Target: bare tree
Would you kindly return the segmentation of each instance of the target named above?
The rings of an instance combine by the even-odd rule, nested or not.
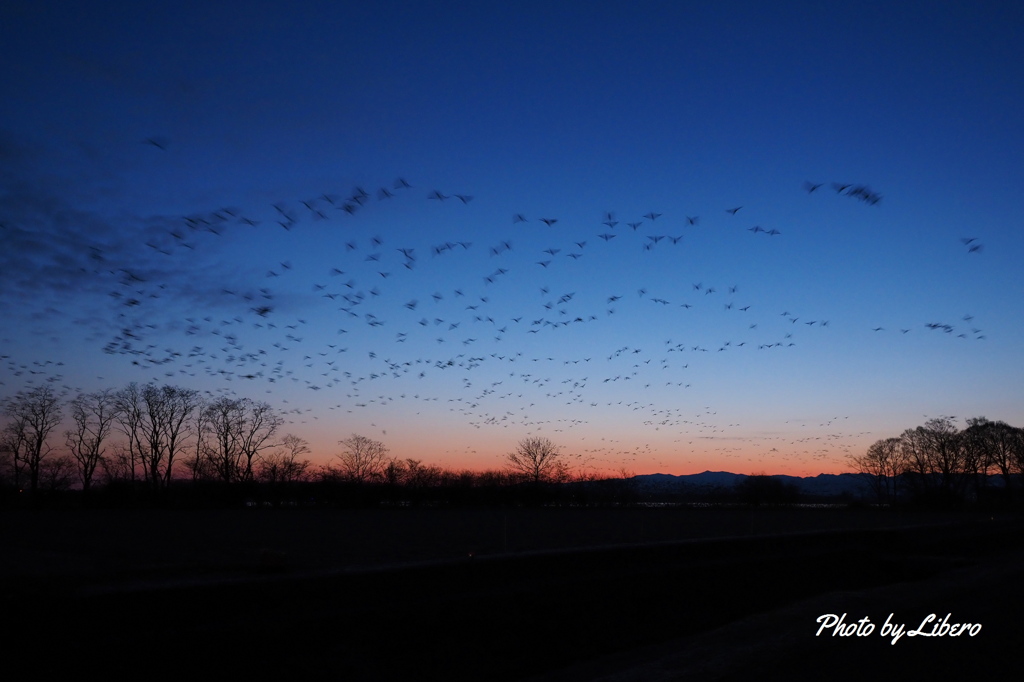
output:
[[[112,452],[101,459],[100,465],[103,471],[105,483],[109,484],[117,482],[130,482],[135,480],[134,462],[127,444],[123,442],[115,442],[112,447]]]
[[[401,460],[397,458],[388,458],[382,469],[381,478],[386,485],[391,486],[395,486],[402,485],[406,479],[407,473],[405,463]]]
[[[38,490],[42,460],[53,450],[46,441],[50,434],[59,424],[63,417],[60,405],[61,399],[49,385],[45,385],[19,392],[14,396],[3,401],[2,412],[13,419],[8,425],[9,434],[5,440],[17,446],[16,470],[20,460],[28,471],[30,492],[34,493]]]
[[[128,440],[126,449],[119,453],[117,472],[119,477],[127,475],[127,480],[133,483],[136,479],[138,465],[142,459],[144,447],[143,440],[144,403],[142,397],[142,388],[135,382],[131,382],[122,389],[116,392],[115,397],[117,413],[117,419],[122,430]]]
[[[161,485],[165,486],[171,481],[174,459],[184,448],[185,442],[190,434],[190,421],[199,402],[199,394],[197,390],[171,386],[157,387],[149,384],[143,394],[153,428],[150,432],[150,448],[147,467],[152,481],[157,481],[162,466],[163,481]]]
[[[442,472],[439,467],[430,465],[424,465],[421,460],[416,460],[408,457],[403,465],[404,473],[403,483],[407,486],[415,489],[428,487],[438,485],[442,477]]]
[[[237,480],[241,459],[241,454],[237,436],[240,421],[239,406],[236,400],[228,397],[223,397],[204,405],[202,419],[203,433],[201,446],[217,478],[225,482]]]
[[[1012,499],[1014,492],[1014,473],[1019,473],[1015,465],[1014,456],[1015,446],[1019,439],[1020,429],[1001,421],[993,422],[983,417],[968,419],[968,428],[963,431],[965,445],[972,461],[978,462],[979,467],[986,479],[989,472],[993,470],[998,472],[1002,477],[1007,497]]]
[[[191,451],[192,455],[184,460],[183,465],[190,471],[193,482],[203,480],[217,478],[211,459],[208,455],[207,442],[208,429],[207,424],[207,412],[209,404],[200,398],[195,410],[194,432],[195,436]]]
[[[341,474],[346,478],[352,481],[363,483],[380,478],[387,463],[388,448],[381,442],[354,433],[352,436],[338,442],[343,447],[343,451],[335,456],[341,461]]]
[[[952,417],[939,417],[928,421],[925,425],[905,431],[900,438],[900,448],[907,459],[907,469],[903,477],[917,495],[947,502],[963,498],[969,482],[977,476],[979,462],[971,456],[970,447],[963,434],[954,426]]]
[[[515,474],[526,477],[536,483],[543,481],[560,480],[566,477],[568,473],[568,468],[561,450],[549,439],[545,437],[527,437],[519,442],[516,449],[505,456],[509,469]]]
[[[0,452],[4,457],[4,464],[10,468],[15,489],[21,489],[21,478],[25,465],[25,460],[27,453],[27,434],[24,417],[15,417],[0,430]]]
[[[129,440],[129,452],[133,477],[137,461],[141,464],[145,480],[155,489],[166,487],[172,477],[175,458],[183,451],[192,429],[191,420],[199,403],[199,391],[172,386],[158,386],[151,384],[141,387],[133,382],[117,393],[118,420]]]
[[[41,489],[50,492],[64,491],[70,488],[74,482],[76,475],[76,461],[74,457],[65,454],[45,458],[41,463],[39,479]]]
[[[274,445],[271,439],[283,422],[269,404],[245,399],[223,397],[206,405],[203,412],[203,421],[206,441],[204,447],[218,477],[225,482],[252,479],[254,472],[253,467],[260,452]]]
[[[276,449],[264,455],[258,465],[256,474],[258,479],[272,484],[281,483],[288,483],[304,479],[311,462],[307,459],[299,459],[310,452],[307,441],[293,434],[286,434]]]
[[[1011,459],[1014,468],[1013,471],[1017,474],[1024,474],[1024,428],[1017,427],[1013,427],[1009,440],[1009,444]]]
[[[117,404],[113,392],[108,389],[94,393],[78,395],[70,404],[74,428],[65,432],[67,444],[77,465],[84,492],[88,492],[95,472],[103,458],[105,444],[112,430],[117,413]]]
[[[877,441],[870,446],[864,455],[850,457],[851,464],[858,472],[867,474],[872,477],[872,485],[879,502],[891,502],[895,496],[898,477],[904,472],[907,466],[907,454],[901,446],[901,439],[894,437]]]
[[[968,465],[962,439],[951,418],[941,417],[929,420],[923,427],[918,427],[917,431],[924,444],[929,457],[932,471],[939,474],[942,493],[948,498],[962,494],[967,483]]]
[[[927,443],[919,429],[906,429],[899,438],[900,457],[904,460],[906,466],[903,478],[915,495],[919,496],[931,494],[933,487],[931,458]]]
[[[253,479],[253,466],[262,451],[275,446],[271,440],[284,421],[268,403],[243,398],[243,420],[241,424],[240,441],[241,450],[244,462],[243,480],[249,480]]]

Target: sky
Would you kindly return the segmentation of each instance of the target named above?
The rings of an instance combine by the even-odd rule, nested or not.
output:
[[[326,463],[353,432],[383,441],[394,456],[455,468],[495,469],[523,437],[548,436],[581,468],[600,473],[695,473],[706,470],[801,475],[850,472],[848,456],[936,416],[985,417],[1024,426],[1024,126],[1023,6],[1017,3],[877,3],[515,2],[233,3],[9,2],[0,7],[0,236],[0,395],[49,382],[67,395],[152,381],[269,402],[312,447],[314,463]]]

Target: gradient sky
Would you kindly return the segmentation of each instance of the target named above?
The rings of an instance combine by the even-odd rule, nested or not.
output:
[[[4,396],[47,380],[73,393],[151,380],[267,401],[287,414],[287,430],[310,440],[316,463],[326,462],[351,432],[381,439],[395,455],[453,467],[492,468],[525,436],[542,434],[597,471],[695,473],[706,469],[808,475],[848,471],[846,456],[940,414],[1024,423],[1024,125],[1024,8],[1018,3],[891,3],[546,3],[298,3],[67,3],[10,1],[0,9],[3,103],[0,109],[0,379]],[[869,188],[874,203],[832,184]]]

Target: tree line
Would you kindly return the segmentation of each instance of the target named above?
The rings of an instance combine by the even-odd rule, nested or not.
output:
[[[214,398],[180,386],[132,383],[118,389],[106,389],[69,398],[46,383],[0,400],[0,412],[6,420],[0,429],[0,490],[32,498],[77,487],[87,496],[96,488],[131,491],[154,499],[165,495],[172,482],[180,490],[202,488],[234,500],[240,491],[280,503],[282,499],[330,500],[344,504],[545,501],[627,504],[638,498],[626,471],[619,477],[600,477],[583,467],[571,468],[569,456],[547,437],[524,437],[503,459],[504,468],[484,472],[443,468],[412,458],[393,457],[384,443],[355,433],[339,442],[340,450],[328,464],[312,466],[308,441],[284,430],[285,420],[269,403],[225,394]],[[1024,474],[1024,429],[982,417],[967,419],[965,429],[957,429],[953,417],[939,417],[895,437],[874,442],[863,455],[852,455],[849,462],[858,472],[870,475],[875,497],[884,504],[905,503],[949,506],[964,503],[1019,502]],[[738,495],[760,499],[766,493],[753,482]]]
[[[903,502],[946,506],[967,503],[1017,502],[1024,473],[1024,429],[982,417],[966,419],[966,428],[958,429],[953,417],[932,418],[921,426],[905,430],[900,436],[883,439],[872,444],[863,455],[851,456],[851,464],[858,472],[871,475],[874,495],[883,503]]]
[[[537,495],[541,488],[599,478],[582,470],[571,471],[564,450],[545,437],[526,437],[505,457],[503,469],[482,472],[458,471],[427,464],[418,459],[392,457],[386,444],[355,433],[339,442],[340,450],[329,463],[314,467],[309,459],[309,443],[297,435],[283,432],[284,418],[268,403],[236,396],[204,397],[199,391],[170,385],[130,383],[119,389],[106,389],[69,398],[46,383],[0,400],[0,412],[6,419],[0,431],[0,490],[15,491],[31,499],[77,487],[87,497],[98,489],[126,491],[152,499],[164,496],[172,483],[182,493],[200,488],[235,500],[239,489],[279,500],[285,489],[294,501],[300,486],[307,497],[339,499],[347,496],[356,503],[503,497],[499,490],[516,489],[521,496],[524,484],[532,484],[530,495]]]
[[[229,482],[299,478],[310,465],[301,457],[309,451],[304,440],[292,434],[277,438],[285,420],[268,403],[230,396],[206,399],[197,390],[167,385],[130,383],[120,388],[79,394],[68,401],[48,384],[25,390],[0,402],[0,410],[7,419],[0,431],[0,480],[32,496],[41,492],[65,489],[77,483],[86,494],[98,484],[131,483],[153,491],[165,490],[175,478],[205,479]],[[61,424],[71,425],[59,434]]]

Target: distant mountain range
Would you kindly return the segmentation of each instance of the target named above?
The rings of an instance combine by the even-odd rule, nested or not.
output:
[[[640,475],[633,477],[643,491],[652,492],[680,492],[687,490],[698,492],[710,492],[716,489],[731,489],[748,475],[725,472],[706,471],[698,474],[686,475],[656,474]],[[818,497],[836,497],[844,494],[859,497],[871,495],[871,476],[863,473],[846,473],[842,474],[822,474],[812,477],[799,477],[784,475],[775,475],[770,477],[779,480],[788,485],[795,485],[802,495]]]

